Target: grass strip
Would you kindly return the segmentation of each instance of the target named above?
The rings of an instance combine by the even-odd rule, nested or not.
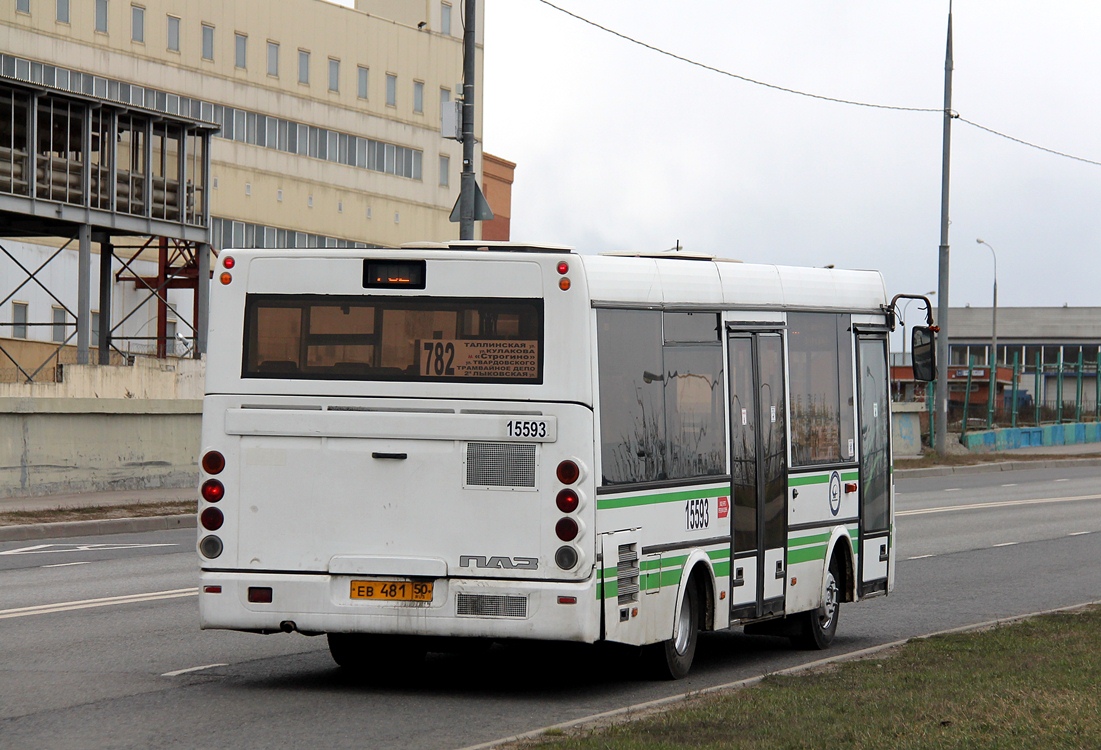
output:
[[[780,748],[932,749],[953,748],[1101,748],[1101,607],[1043,616],[979,632],[947,635],[912,641],[897,649],[864,660],[835,664],[817,671],[790,676],[771,676],[752,688],[690,699],[677,708],[630,723],[553,733],[513,746],[530,750],[671,750],[675,748],[773,750]]]
[[[92,520],[192,514],[197,511],[197,501],[192,500],[151,503],[136,503],[121,505],[62,508],[0,512],[0,526]]]

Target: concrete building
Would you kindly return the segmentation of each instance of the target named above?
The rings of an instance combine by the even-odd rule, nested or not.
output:
[[[1019,364],[1018,386],[1039,403],[1053,406],[1058,401],[1071,404],[1076,400],[1080,379],[1083,408],[1093,411],[1097,403],[1098,354],[1101,349],[1101,307],[999,307],[997,311],[997,357],[999,380],[1010,378],[1015,355]],[[993,323],[993,310],[987,307],[949,308],[949,364],[955,368],[965,367],[973,360],[976,365],[987,366]],[[1081,379],[1078,370],[1079,361],[1082,365]],[[984,377],[989,377],[989,370],[983,370]],[[1037,361],[1040,365],[1037,379]]]
[[[0,237],[6,237],[0,263],[0,337],[54,341],[83,329],[105,364],[120,339],[134,338],[128,351],[153,338],[159,355],[197,351],[202,329],[195,280],[204,274],[211,246],[396,246],[408,241],[456,239],[459,227],[448,218],[459,192],[463,145],[440,132],[462,93],[462,0],[357,0],[353,9],[322,0],[9,0],[0,9]],[[101,257],[84,261],[84,279],[66,270],[31,275],[43,263],[74,266],[70,250],[54,255],[65,244]],[[496,179],[490,204],[507,225],[511,163],[498,160],[508,180]],[[482,183],[481,97],[476,95],[476,171]],[[481,91],[483,6],[478,3],[476,91]],[[77,326],[83,294],[89,325]],[[110,297],[100,280],[112,278],[118,288]],[[171,346],[172,328],[191,344]],[[126,299],[156,289],[148,299]]]

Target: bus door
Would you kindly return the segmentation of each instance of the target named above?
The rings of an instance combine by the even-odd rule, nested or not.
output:
[[[889,386],[887,359],[887,340],[883,334],[859,334],[857,362],[858,369],[860,450],[860,592],[862,596],[887,591],[890,560],[893,556],[891,533],[890,416]]]
[[[782,337],[779,332],[731,331],[729,335],[730,419],[733,520],[732,524],[731,619],[752,619],[784,612],[786,566],[785,553],[787,503],[786,416]]]

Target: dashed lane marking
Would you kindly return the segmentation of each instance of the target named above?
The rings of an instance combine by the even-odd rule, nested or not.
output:
[[[210,669],[220,667],[228,666],[225,662],[206,665],[188,668],[167,672],[160,675],[163,677],[173,677],[181,675]]]
[[[1004,507],[1068,502],[1101,500],[1101,494],[1075,496],[999,501],[984,503],[977,503],[935,507],[902,511],[896,511],[896,516],[907,516],[958,511],[969,510],[980,510]]]

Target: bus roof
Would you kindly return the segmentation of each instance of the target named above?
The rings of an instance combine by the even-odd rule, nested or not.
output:
[[[684,258],[664,257],[582,256],[592,302],[618,305],[641,302],[659,306],[715,306],[760,309],[811,309],[880,312],[888,300],[880,272],[822,268],[813,268],[730,262],[720,258],[710,259],[693,256]]]

